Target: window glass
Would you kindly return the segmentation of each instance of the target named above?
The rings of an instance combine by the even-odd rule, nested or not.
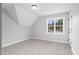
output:
[[[56,31],[59,32],[63,32],[63,18],[59,18],[61,19],[57,19],[55,20],[56,24]]]
[[[54,19],[50,18],[49,20],[48,18],[48,32],[54,32]]]
[[[57,18],[49,18],[48,21],[48,32],[52,33],[53,32],[63,32],[63,18],[61,17]]]

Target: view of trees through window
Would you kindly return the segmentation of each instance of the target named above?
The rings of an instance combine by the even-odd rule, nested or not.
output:
[[[54,32],[63,32],[63,18],[59,18],[53,19],[55,18],[49,18],[48,21],[48,32],[51,32],[49,33]]]

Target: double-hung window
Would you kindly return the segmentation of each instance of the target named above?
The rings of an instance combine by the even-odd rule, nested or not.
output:
[[[64,18],[62,17],[56,17],[54,18],[48,18],[47,21],[47,28],[48,28],[47,32],[50,33],[63,33],[63,24]]]

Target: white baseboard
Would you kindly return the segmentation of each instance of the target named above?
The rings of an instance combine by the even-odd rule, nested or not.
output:
[[[3,45],[2,44],[2,48],[15,44],[29,39],[36,39],[41,40],[50,41],[57,42],[64,43],[68,44],[68,42],[61,41],[53,40],[49,40],[44,38],[40,38],[30,37],[32,38],[28,38],[20,40],[13,42]],[[76,55],[75,51],[71,45],[72,44],[70,44],[73,54]]]
[[[4,45],[2,45],[2,48],[15,44],[29,39],[31,38],[27,38],[25,39],[21,39],[17,41],[12,42]]]
[[[69,42],[73,55],[76,55],[75,51],[72,46],[70,42]]]
[[[71,47],[73,54],[74,55],[76,55],[75,50]]]
[[[31,37],[32,39],[36,39],[48,41],[58,42],[63,43],[70,44],[68,42],[64,41],[59,41],[50,39],[42,38]]]
[[[2,48],[15,44],[21,42],[25,40],[32,39],[37,39],[41,40],[50,41],[57,42],[64,43],[68,44],[68,42],[63,41],[59,41],[50,39],[50,40],[43,38],[38,38],[33,37],[29,38],[23,39],[13,42],[3,45],[2,44]]]
[[[73,55],[76,55],[75,51],[71,44],[71,41],[69,42]]]

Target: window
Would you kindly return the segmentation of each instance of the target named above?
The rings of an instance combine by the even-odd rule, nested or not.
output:
[[[63,33],[63,19],[65,18],[61,17],[56,17],[58,18],[48,18],[47,21],[48,29],[48,33]]]

